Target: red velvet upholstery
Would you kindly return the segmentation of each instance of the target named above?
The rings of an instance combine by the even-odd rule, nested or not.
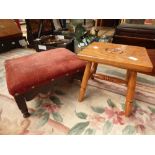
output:
[[[44,52],[37,53],[35,54],[9,60],[6,60],[5,64],[6,72],[6,77],[8,89],[10,93],[10,94],[15,95],[16,93],[20,94],[23,93],[32,87],[46,82],[52,79],[54,79],[63,76],[68,73],[70,74],[77,71],[78,70],[84,70],[85,66],[86,63],[78,58],[75,54],[64,48],[56,48],[58,49],[54,49]]]

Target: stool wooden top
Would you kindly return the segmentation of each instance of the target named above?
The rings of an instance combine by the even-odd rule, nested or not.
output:
[[[148,55],[146,50],[144,47],[134,46],[125,45],[119,44],[108,43],[100,42],[93,42],[93,43],[89,45],[78,54],[79,58],[83,59],[84,60],[98,63],[105,64],[121,68],[137,71],[144,72],[151,72],[153,68],[153,66]]]

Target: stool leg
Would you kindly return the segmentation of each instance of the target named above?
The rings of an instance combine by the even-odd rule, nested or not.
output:
[[[129,80],[130,75],[130,71],[128,69],[126,73],[126,77],[127,85]]]
[[[78,99],[80,103],[82,101],[84,97],[87,84],[90,74],[91,64],[93,63],[89,62],[88,62],[86,66],[82,81],[80,90],[79,99]]]
[[[129,74],[128,85],[126,98],[125,111],[125,116],[129,116],[131,114],[132,110],[132,105],[133,99],[135,92],[136,82],[137,72],[131,71],[129,71]]]
[[[97,63],[93,63],[92,68],[91,79],[95,79],[94,78],[93,74],[95,74],[97,69],[98,64]]]
[[[23,96],[19,95],[15,95],[14,98],[16,102],[18,107],[22,113],[24,118],[26,118],[30,116],[30,112],[29,114],[28,109],[26,103],[26,102]]]

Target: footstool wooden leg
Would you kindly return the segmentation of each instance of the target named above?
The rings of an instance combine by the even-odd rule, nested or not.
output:
[[[131,71],[129,71],[129,74],[128,85],[126,98],[125,111],[125,116],[129,116],[131,114],[132,110],[132,104],[135,92],[136,82],[137,72]]]
[[[97,69],[98,64],[97,63],[93,63],[92,68],[91,79],[94,79],[94,75],[93,77],[92,74],[95,74]]]
[[[19,95],[15,95],[14,98],[16,102],[18,107],[22,113],[24,118],[26,118],[30,116],[30,112],[29,114],[28,109],[26,103],[26,102],[23,96]]]
[[[88,80],[90,76],[90,72],[91,66],[92,63],[90,62],[88,62],[85,69],[82,81],[80,90],[79,99],[78,99],[80,103],[82,101],[84,97],[87,84]]]

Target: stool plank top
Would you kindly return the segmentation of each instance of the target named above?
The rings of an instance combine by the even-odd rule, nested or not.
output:
[[[153,66],[145,48],[144,47],[134,46],[125,45],[119,44],[108,43],[100,42],[93,42],[93,43],[89,45],[78,54],[79,58],[83,59],[81,60],[86,60],[91,62],[102,63],[100,64],[105,64],[117,67],[131,70],[139,72],[151,72],[153,68]]]

